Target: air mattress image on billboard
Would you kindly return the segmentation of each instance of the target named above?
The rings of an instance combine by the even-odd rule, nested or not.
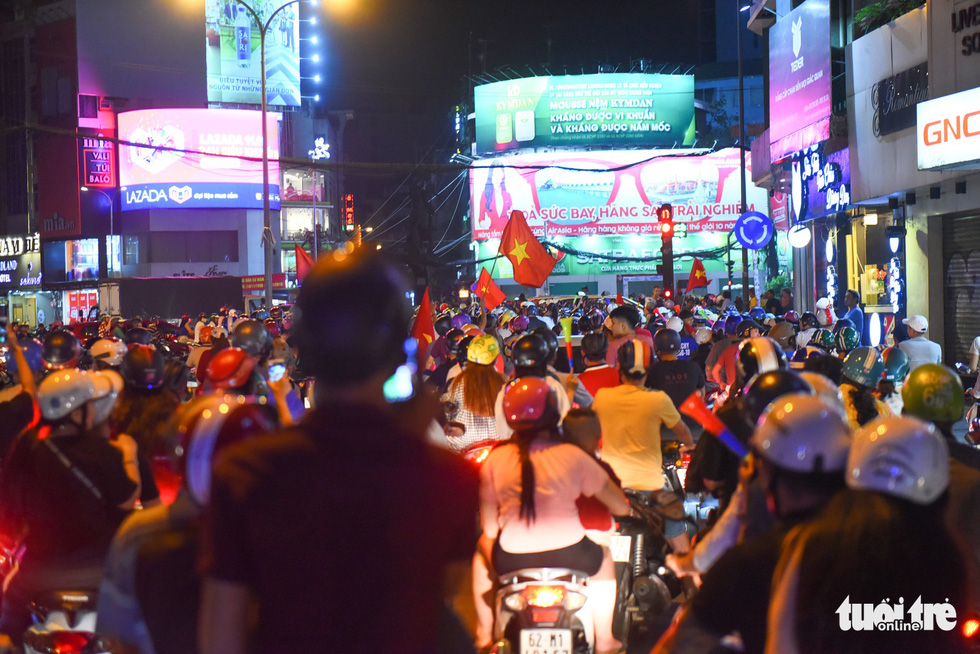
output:
[[[233,0],[206,0],[206,41],[208,101],[218,103],[261,104],[260,27],[247,9]],[[299,11],[300,2],[283,7],[287,0],[252,0],[250,4],[264,24],[275,14],[266,35],[265,46],[266,54],[267,104],[280,106],[300,106]]]
[[[120,145],[119,160],[122,210],[157,208],[263,208],[261,112],[229,109],[152,109],[119,113],[118,118],[118,133],[121,141],[140,145]],[[267,123],[269,150],[270,207],[277,210],[280,204],[278,114],[269,113]]]
[[[479,153],[501,152],[521,148],[548,146],[575,146],[598,145],[639,146],[690,145],[695,141],[694,76],[688,75],[644,74],[606,74],[532,77],[483,85],[475,88],[476,138]]]

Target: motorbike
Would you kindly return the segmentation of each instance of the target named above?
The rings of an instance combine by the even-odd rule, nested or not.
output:
[[[663,516],[652,507],[644,494],[630,489],[624,489],[637,517],[618,517],[616,532],[610,543],[611,556],[616,567],[617,587],[617,597],[613,625],[613,633],[623,644],[628,643],[634,630],[644,631],[668,611],[672,603],[672,599],[682,591],[680,583],[664,564],[667,546],[662,530]]]
[[[591,654],[594,644],[594,628],[586,586],[587,575],[583,572],[564,568],[528,568],[501,576],[499,589],[496,595],[495,617],[496,641],[491,648],[491,654]]]
[[[665,480],[665,488],[683,497],[684,519],[687,524],[687,530],[692,536],[701,533],[712,521],[719,505],[718,500],[707,492],[691,493],[686,492],[686,477],[690,462],[690,454],[686,453],[682,455],[679,451],[679,443],[671,441],[662,443],[662,457]]]
[[[107,654],[111,651],[110,644],[95,634],[97,593],[89,590],[64,590],[48,593],[30,604],[30,610],[34,623],[23,635],[24,654]]]

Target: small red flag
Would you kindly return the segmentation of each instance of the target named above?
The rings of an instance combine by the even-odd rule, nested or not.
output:
[[[300,244],[295,244],[296,271],[297,277],[297,282],[301,284],[305,277],[315,265],[315,261],[313,259]]]
[[[536,288],[540,288],[547,279],[556,264],[555,260],[533,234],[527,223],[523,213],[515,210],[511,212],[510,218],[503,232],[499,251],[507,256],[513,267],[515,281],[520,284]]]
[[[506,295],[496,284],[485,267],[484,267],[475,285],[474,291],[476,295],[484,300],[486,310],[492,310],[499,305],[506,299]]]
[[[429,345],[435,340],[435,331],[432,316],[432,311],[429,296],[429,290],[427,287],[421,301],[418,312],[411,330],[411,336],[416,339],[419,343],[420,358],[424,359],[424,354],[427,350]]]
[[[703,263],[698,259],[694,257],[691,273],[685,290],[685,294],[690,293],[694,288],[701,287],[707,287],[709,283]]]

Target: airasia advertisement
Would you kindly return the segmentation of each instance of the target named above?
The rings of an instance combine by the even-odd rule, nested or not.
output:
[[[470,171],[471,209],[474,240],[499,238],[512,210],[522,210],[536,235],[556,236],[650,234],[657,232],[657,208],[664,203],[672,203],[675,222],[685,222],[688,232],[730,232],[739,214],[741,194],[739,152],[734,148],[706,154],[667,154],[662,150],[640,150],[518,155],[477,161]],[[746,209],[768,213],[768,191],[747,183]],[[746,154],[747,179],[751,180],[751,164]]]
[[[120,201],[122,210],[154,208],[263,208],[261,112],[229,109],[151,109],[118,114],[118,133],[121,140],[119,161]],[[278,211],[280,202],[278,114],[269,113],[267,121],[268,139],[270,206]]]
[[[789,152],[801,150],[818,141],[827,138],[831,111],[831,74],[830,9],[828,0],[807,0],[803,4],[775,23],[769,32],[770,45],[769,68],[770,139],[774,161]],[[780,140],[798,132],[804,132],[805,138],[790,139],[790,143],[780,145]]]

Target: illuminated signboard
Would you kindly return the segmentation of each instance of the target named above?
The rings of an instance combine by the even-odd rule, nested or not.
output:
[[[483,153],[544,146],[617,145],[623,146],[692,145],[695,139],[694,106],[694,76],[688,75],[633,74],[622,73],[568,76],[544,76],[511,80],[475,87],[476,141],[478,152]]]
[[[845,148],[828,155],[824,154],[822,146],[817,145],[797,153],[789,163],[783,165],[790,171],[792,209],[796,223],[812,220],[820,217],[845,211],[850,207],[850,197],[851,181],[849,165],[849,149]]]
[[[499,238],[512,209],[523,211],[533,232],[553,236],[648,234],[656,233],[656,209],[664,203],[672,204],[674,224],[685,224],[687,233],[731,231],[740,212],[739,152],[733,148],[708,154],[672,156],[664,151],[642,150],[517,155],[477,161],[470,171],[471,211],[474,239]],[[751,185],[747,189],[747,210],[768,212],[768,191]]]
[[[80,159],[79,163],[80,185],[89,187],[106,188],[116,187],[115,170],[115,144],[110,140],[114,134],[108,130],[99,130],[79,129],[79,149]]]
[[[31,235],[24,235],[0,237],[0,292],[4,293],[17,290],[26,290],[40,287],[42,282],[42,274],[40,268],[40,235],[36,233]]]
[[[917,158],[919,170],[954,168],[980,168],[980,87],[917,104]]]
[[[803,4],[776,22],[769,31],[770,47],[769,67],[770,73],[769,96],[771,157],[775,162],[788,154],[805,148],[829,137],[829,122],[831,111],[831,76],[830,9],[828,0],[807,0]]]
[[[222,109],[155,109],[120,113],[118,119],[120,140],[145,146],[120,145],[121,209],[126,210],[153,208],[262,208],[262,141],[260,112]],[[267,122],[269,155],[270,206],[279,209],[278,115],[270,114]]]
[[[205,4],[208,101],[215,103],[261,104],[260,30],[250,13],[237,2],[209,0]],[[300,61],[299,8],[301,3],[291,2],[275,14],[265,38],[267,98],[268,105],[300,106]],[[250,4],[264,22],[288,0],[251,0]]]
[[[342,199],[342,211],[345,231],[353,231],[355,226],[354,219],[354,200],[352,194],[345,194]]]

